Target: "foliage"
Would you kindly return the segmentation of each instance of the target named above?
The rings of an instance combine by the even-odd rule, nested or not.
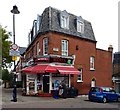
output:
[[[13,74],[10,74],[8,70],[7,69],[3,69],[2,72],[2,80],[5,81],[12,81],[13,79]]]
[[[11,56],[9,56],[9,53],[10,47],[12,43],[9,39],[10,37],[10,33],[9,33],[3,28],[2,27],[0,24],[0,42],[1,40],[0,44],[0,48],[2,48],[2,66],[6,64],[6,63],[10,63],[12,60]],[[1,50],[0,52],[1,54]]]

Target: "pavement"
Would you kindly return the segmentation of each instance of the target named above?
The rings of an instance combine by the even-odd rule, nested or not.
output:
[[[117,108],[120,108],[120,107],[117,106],[120,106],[119,103],[107,103],[105,104],[101,103],[97,103],[91,102],[89,101],[87,96],[85,95],[81,96],[81,95],[75,98],[70,98],[62,99],[64,98],[55,99],[52,97],[45,97],[29,96],[22,96],[22,90],[21,88],[17,88],[17,102],[11,102],[12,96],[12,92],[13,88],[11,88],[7,89],[2,87],[3,88],[0,88],[1,91],[2,89],[2,107],[5,108],[108,108],[108,109],[110,108],[115,108],[114,110],[118,110]],[[104,109],[106,110],[108,110],[106,109]]]
[[[30,96],[22,96],[22,89],[21,88],[17,88],[17,99],[17,103],[22,102],[31,102],[35,101],[33,102],[38,101],[48,101],[57,100],[52,97],[44,97]],[[2,87],[2,101],[3,105],[5,103],[11,103],[12,101],[10,100],[14,99],[12,97],[12,92],[13,88],[7,88],[9,89]],[[15,103],[16,103],[16,102],[12,102]]]
[[[56,100],[54,101],[59,100],[63,100],[63,98],[55,99],[52,97],[46,97],[32,96],[22,96],[22,88],[17,88],[17,102],[31,102],[35,101],[33,102],[38,101],[52,101]],[[2,91],[1,95],[2,97],[2,101],[3,105],[5,103],[11,103],[11,101],[13,98],[12,99],[12,94],[13,88],[4,88],[3,85],[0,89]],[[77,97],[85,97],[85,99],[87,99],[87,95],[81,95]]]

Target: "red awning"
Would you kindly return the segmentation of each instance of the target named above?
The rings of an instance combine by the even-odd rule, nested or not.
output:
[[[52,73],[56,73],[57,71],[53,66],[47,65],[37,65],[33,67],[32,72],[35,73],[43,73],[47,72]]]
[[[79,71],[75,68],[72,66],[54,66],[60,73],[61,74],[80,74],[80,71]]]
[[[47,65],[41,65],[40,64],[30,67],[28,67],[23,69],[22,72],[27,73],[34,73],[32,74],[36,73],[34,74],[41,73],[50,72],[48,73],[52,72],[50,73],[56,73],[57,71],[53,66]]]
[[[22,69],[22,73],[31,73],[33,68],[32,66],[28,67]]]
[[[47,65],[43,64],[40,64],[33,66],[22,69],[22,72],[25,73],[33,73],[31,74],[44,73],[46,72],[51,73],[57,73],[59,71],[60,74],[80,74],[80,71],[79,71],[75,68],[72,66],[60,66],[54,65],[56,66],[45,64]]]

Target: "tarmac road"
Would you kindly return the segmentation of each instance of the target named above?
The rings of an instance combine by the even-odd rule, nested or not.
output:
[[[70,98],[62,99],[64,98],[55,99],[51,97],[39,97],[25,96],[21,96],[21,89],[17,89],[18,93],[17,91],[17,98],[18,98],[17,102],[12,102],[10,101],[12,97],[12,89],[4,89],[3,87],[2,92],[2,107],[5,108],[101,108],[103,110],[103,108],[107,108],[104,110],[110,110],[110,108],[117,110],[118,110],[119,106],[120,108],[120,103],[112,102],[104,104],[105,103],[90,102],[86,96],[79,96],[75,98]]]

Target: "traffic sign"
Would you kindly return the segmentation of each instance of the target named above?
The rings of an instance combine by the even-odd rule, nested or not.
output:
[[[15,61],[17,60],[17,56],[12,56],[12,60]]]
[[[12,48],[13,50],[17,50],[18,48],[17,44],[12,44]]]
[[[20,56],[20,51],[12,50],[10,50],[9,53],[10,56]]]

